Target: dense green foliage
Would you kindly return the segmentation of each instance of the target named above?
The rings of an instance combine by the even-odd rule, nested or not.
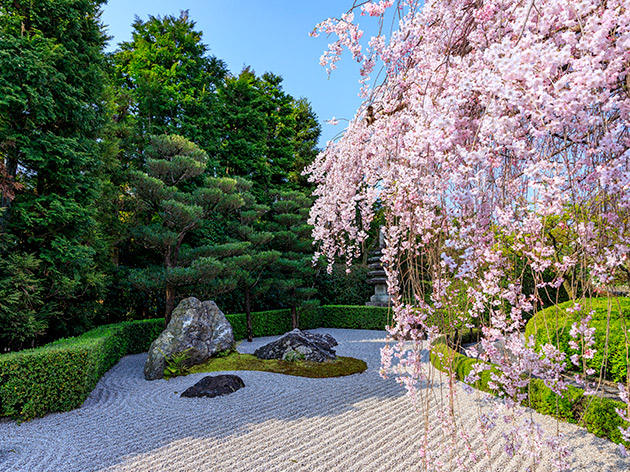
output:
[[[320,326],[330,328],[366,329],[371,330],[383,330],[387,326],[392,324],[391,316],[391,312],[388,308],[380,307],[361,306],[339,305],[326,305],[318,308],[318,313],[321,319]]]
[[[357,265],[353,267],[350,273],[346,273],[346,267],[342,264],[335,264],[330,274],[323,270],[318,274],[316,281],[317,297],[323,305],[363,305],[374,293],[374,286],[367,284],[367,274],[370,270],[365,266]]]
[[[46,312],[48,307],[44,305],[42,300],[43,280],[37,273],[40,263],[33,254],[15,252],[0,260],[0,344],[13,349],[21,349],[27,342],[44,333],[47,325],[47,319],[54,314]]]
[[[151,136],[143,171],[136,171],[131,174],[134,187],[134,193],[138,200],[140,220],[131,233],[148,248],[160,253],[160,263],[131,271],[131,279],[136,286],[149,291],[157,289],[165,290],[165,318],[167,324],[175,305],[175,298],[180,295],[182,289],[200,285],[209,286],[222,274],[224,266],[219,259],[222,255],[238,253],[247,247],[246,243],[235,243],[226,245],[199,244],[194,247],[186,244],[186,236],[199,227],[204,219],[220,219],[242,207],[245,199],[239,194],[249,187],[240,180],[202,176],[197,186],[190,182],[204,173],[207,162],[207,154],[193,143],[177,135]]]
[[[221,107],[220,119],[221,143],[218,155],[219,166],[218,175],[237,176],[248,178],[254,182],[253,193],[262,203],[270,204],[273,199],[270,191],[303,188],[306,182],[301,173],[305,166],[313,160],[317,153],[316,145],[320,132],[320,127],[309,104],[304,99],[296,100],[282,90],[282,78],[268,72],[258,77],[248,67],[237,76],[228,78],[218,91]]]
[[[528,323],[526,329],[526,337],[534,336],[536,345],[540,346],[546,343],[551,343],[567,355],[566,367],[570,370],[575,370],[576,366],[571,365],[568,357],[578,352],[570,348],[569,343],[572,339],[570,335],[571,326],[592,310],[593,314],[589,327],[597,328],[594,335],[596,353],[592,359],[586,361],[586,366],[595,370],[597,376],[601,374],[608,380],[625,382],[627,377],[629,341],[627,336],[630,316],[630,297],[616,297],[615,299],[601,298],[595,298],[581,302],[583,309],[569,314],[566,309],[573,307],[573,302],[568,302],[539,311]],[[580,339],[575,340],[580,344]]]
[[[630,426],[615,412],[615,408],[626,409],[627,405],[621,402],[606,398],[585,396],[583,390],[569,386],[563,396],[558,396],[539,379],[531,379],[527,392],[527,397],[522,404],[535,410],[584,427],[590,432],[600,437],[606,438],[616,443],[622,443],[622,437],[618,427],[626,428]],[[431,361],[434,367],[444,372],[453,373],[455,378],[460,381],[470,374],[474,365],[482,361],[464,356],[452,348],[479,338],[478,330],[466,330],[459,330],[455,339],[451,336],[443,336],[437,342],[436,348],[431,352]],[[488,383],[491,379],[492,368],[481,372],[480,379],[473,386],[477,389],[493,394],[498,393],[490,388]]]
[[[128,142],[124,143],[127,151],[132,157],[137,150],[134,146],[143,147],[148,136],[154,134],[179,134],[199,145],[211,156],[215,155],[219,140],[216,121],[218,104],[216,89],[221,86],[228,71],[222,61],[208,54],[208,48],[201,40],[201,32],[195,30],[195,23],[189,17],[187,12],[182,12],[180,16],[150,17],[146,22],[138,19],[133,23],[132,41],[122,43],[112,57],[114,65],[114,80],[117,92],[117,107],[115,120],[119,122],[125,121],[131,128],[132,132]]]
[[[1,197],[0,230],[8,236],[0,255],[3,259],[18,248],[21,253],[30,254],[32,275],[40,281],[40,295],[49,316],[39,318],[37,326],[46,326],[46,331],[55,336],[80,332],[96,318],[106,282],[106,275],[101,263],[105,249],[96,220],[97,209],[94,203],[100,192],[101,153],[100,134],[105,121],[105,94],[106,78],[103,51],[106,39],[98,18],[102,0],[44,0],[35,2],[19,0],[0,4],[0,159],[0,167],[6,179],[17,184],[13,191],[3,190]],[[37,327],[28,333],[22,328],[13,343],[32,341],[42,330]],[[28,305],[16,307],[23,313],[32,309]]]
[[[58,340],[43,347],[0,355],[0,416],[10,416],[24,420],[29,419],[55,411],[66,411],[80,406],[104,373],[108,370],[124,355],[147,351],[152,341],[160,334],[164,327],[164,319],[125,322],[96,328],[78,337]],[[383,330],[387,316],[387,308],[341,306],[323,306],[303,312],[300,329],[313,329],[321,327],[375,329]],[[258,337],[278,335],[291,330],[290,309],[252,313],[254,335]],[[225,316],[232,325],[236,341],[246,338],[245,314],[229,314]],[[359,327],[354,321],[354,312],[361,321]]]
[[[82,404],[103,374],[113,366],[124,355],[146,351],[151,343],[159,334],[163,328],[163,319],[131,322],[102,326],[75,338],[62,339],[40,348],[5,354],[0,356],[0,415],[16,417],[25,420],[40,416],[52,411],[65,411],[76,408]]]
[[[135,19],[131,40],[119,44],[116,52],[105,54],[106,29],[98,19],[103,0],[46,0],[35,2],[19,1],[0,4],[0,309],[0,353],[41,345],[63,336],[78,335],[100,324],[168,316],[179,299],[190,295],[216,299],[225,311],[248,313],[288,308],[289,323],[318,326],[317,295],[327,304],[363,304],[372,290],[365,283],[365,269],[347,275],[336,268],[331,276],[311,265],[313,250],[307,218],[311,188],[301,172],[316,157],[320,127],[308,100],[285,93],[281,77],[270,72],[259,75],[246,66],[238,75],[231,74],[221,60],[211,55],[188,13]],[[266,333],[265,322],[253,315],[250,335]]]
[[[272,194],[273,200],[270,213],[268,228],[274,236],[271,246],[281,254],[272,268],[276,295],[280,304],[285,307],[289,307],[291,311],[291,322],[293,329],[299,326],[298,308],[314,297],[317,291],[314,287],[316,274],[316,270],[312,263],[313,251],[312,247],[311,228],[307,223],[311,199],[303,193],[298,191],[281,191]]]

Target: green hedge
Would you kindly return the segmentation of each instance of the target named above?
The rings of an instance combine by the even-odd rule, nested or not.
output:
[[[589,396],[585,396],[583,390],[570,386],[562,396],[558,396],[539,379],[530,379],[527,397],[523,402],[523,406],[530,407],[543,414],[549,415],[584,427],[596,436],[606,438],[616,443],[622,443],[622,437],[618,427],[626,428],[630,425],[621,419],[616,413],[615,408],[627,409],[627,404],[612,399]],[[445,336],[438,339],[431,353],[431,361],[434,367],[444,372],[454,372],[457,379],[461,381],[471,372],[474,365],[481,361],[467,357],[451,348],[451,346],[469,342],[478,336],[477,330],[461,330],[457,339]],[[478,389],[493,394],[497,393],[488,387],[492,370],[499,372],[494,368],[484,371],[480,375],[480,380],[473,386]]]
[[[386,325],[391,323],[389,312],[388,308],[363,306],[325,305],[302,310],[299,316],[299,324],[301,329],[315,329],[320,327],[333,328],[384,330]],[[279,335],[291,330],[290,310],[285,309],[252,313],[252,325],[254,337]],[[233,328],[235,340],[246,339],[246,314],[231,314],[226,316]]]
[[[252,328],[254,337],[270,336],[284,333],[291,330],[291,319],[290,310],[286,309],[282,310],[273,310],[261,312],[252,312]],[[240,340],[246,338],[246,314],[228,314],[226,317],[232,326],[235,339]]]
[[[135,321],[103,326],[90,331],[79,337],[62,339],[39,348],[0,355],[0,416],[9,416],[23,420],[30,419],[54,411],[66,411],[79,407],[96,385],[101,376],[111,368],[124,355],[146,351],[152,342],[163,329],[163,319],[157,320]]]
[[[39,348],[0,355],[0,416],[10,416],[17,419],[26,420],[56,411],[66,411],[79,407],[84,401],[102,376],[125,355],[147,351],[152,341],[163,331],[164,319],[153,319],[101,326],[78,337],[62,339]],[[377,329],[385,329],[388,310],[384,308],[341,306],[321,306],[303,310],[300,314],[300,328],[311,329],[321,327]],[[283,334],[291,329],[290,309],[252,313],[253,334],[257,337]],[[226,315],[234,330],[235,340],[246,338],[245,314]]]
[[[533,335],[537,346],[549,343],[559,347],[561,351],[567,354],[566,366],[568,370],[575,369],[568,358],[575,353],[569,346],[571,325],[592,310],[595,312],[589,326],[596,328],[594,338],[597,351],[593,359],[587,360],[587,366],[594,369],[598,376],[603,365],[606,379],[617,382],[625,382],[627,375],[628,364],[627,359],[627,343],[625,334],[630,326],[630,298],[626,297],[611,299],[610,329],[608,333],[608,349],[603,348],[606,344],[608,313],[608,298],[596,298],[582,302],[582,312],[570,314],[565,310],[573,306],[573,302],[568,302],[539,311],[528,323],[526,327],[526,337]]]
[[[318,308],[321,327],[332,328],[360,329],[375,330],[384,330],[387,325],[392,325],[390,309],[382,307],[360,306],[330,305],[326,305]]]

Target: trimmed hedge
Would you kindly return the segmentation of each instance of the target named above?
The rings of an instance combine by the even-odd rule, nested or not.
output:
[[[299,324],[301,329],[313,329],[321,327],[333,328],[384,330],[386,325],[391,322],[389,318],[389,308],[379,307],[332,305],[326,305],[303,310],[299,315]],[[252,313],[252,325],[254,337],[279,335],[291,330],[290,310],[285,309]],[[233,327],[235,340],[246,339],[246,314],[230,314],[225,316]]]
[[[602,349],[606,344],[608,313],[608,298],[596,298],[583,302],[583,308],[581,312],[570,314],[565,310],[573,306],[573,302],[568,302],[539,311],[527,324],[525,334],[527,338],[533,334],[537,347],[549,342],[567,355],[566,366],[568,370],[575,370],[568,357],[576,352],[569,347],[571,325],[587,314],[590,310],[594,311],[593,317],[588,326],[596,328],[594,338],[597,351],[592,359],[587,360],[587,366],[594,369],[598,375],[603,364],[605,364],[604,374],[606,379],[617,382],[625,382],[628,368],[626,334],[630,325],[630,297],[621,297],[611,300],[612,306],[610,318],[610,329],[608,333],[608,350]]]
[[[606,438],[616,443],[623,442],[626,446],[630,445],[622,440],[619,427],[627,428],[629,424],[621,419],[616,413],[615,408],[627,409],[627,404],[612,399],[589,396],[585,396],[583,390],[570,386],[563,396],[559,396],[546,386],[541,379],[530,379],[527,398],[523,401],[522,406],[530,407],[543,414],[552,416],[586,428],[590,432],[596,436]],[[470,358],[454,350],[450,346],[470,342],[478,336],[477,329],[471,330],[460,330],[458,338],[453,340],[446,335],[437,340],[430,357],[434,367],[444,372],[453,372],[457,380],[463,381],[466,376],[472,371],[473,365],[482,361]],[[495,368],[481,372],[479,381],[471,386],[488,393],[497,394],[487,386],[491,373]]]
[[[164,320],[148,320],[121,323],[99,327],[75,338],[62,339],[39,348],[0,355],[0,416],[9,416],[23,420],[29,419],[55,411],[68,411],[81,405],[96,385],[101,376],[111,368],[124,355],[146,351],[152,342],[163,329]]]
[[[147,351],[152,341],[164,330],[164,319],[152,319],[101,326],[74,338],[62,339],[39,348],[0,355],[0,416],[9,416],[21,420],[26,420],[57,411],[67,411],[81,406],[100,378],[125,355]],[[320,327],[374,329],[383,330],[387,323],[388,309],[358,306],[322,306],[304,310],[300,314],[300,328],[311,329]],[[257,337],[283,334],[291,329],[290,309],[252,313],[253,334]],[[225,316],[233,327],[235,339],[240,340],[246,338],[246,327],[245,314],[230,314]]]
[[[320,319],[319,327],[334,328],[359,329],[374,330],[384,330],[387,325],[392,325],[390,309],[383,307],[359,306],[331,305],[326,305],[318,308]]]
[[[285,309],[283,310],[273,310],[261,312],[255,312],[251,313],[252,317],[252,328],[254,337],[270,336],[284,333],[291,330],[291,321],[290,310]],[[235,339],[240,340],[246,338],[246,315],[244,314],[228,314],[226,317],[232,326]]]

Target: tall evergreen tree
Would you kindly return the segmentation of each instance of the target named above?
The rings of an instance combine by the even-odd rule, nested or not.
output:
[[[195,30],[195,22],[190,19],[186,10],[178,16],[151,17],[146,21],[136,18],[133,24],[132,40],[121,44],[113,56],[116,72],[116,79],[120,90],[116,120],[127,120],[131,122],[135,137],[139,137],[141,143],[136,143],[141,148],[145,144],[142,139],[154,134],[178,134],[197,144],[212,157],[216,152],[218,141],[215,119],[217,103],[216,96],[217,85],[221,84],[227,72],[225,65],[222,61],[208,54],[208,46],[202,43],[200,31]]]
[[[247,204],[247,209],[239,214],[237,219],[232,220],[231,229],[236,241],[245,241],[248,245],[243,254],[235,258],[237,284],[236,288],[239,295],[243,297],[246,320],[246,332],[249,343],[253,340],[252,311],[252,302],[269,291],[273,284],[273,280],[270,276],[268,269],[281,257],[281,252],[268,248],[275,235],[271,232],[261,230],[261,218],[270,208],[257,204],[251,199]]]
[[[144,150],[149,145],[149,135],[177,134],[195,143],[209,155],[208,174],[214,175],[212,162],[218,143],[217,127],[215,123],[217,102],[216,89],[226,74],[225,64],[212,56],[187,12],[181,12],[180,16],[150,17],[145,21],[136,18],[133,24],[133,35],[131,41],[121,43],[117,51],[110,56],[115,107],[111,112],[112,121],[108,129],[111,144],[109,148],[116,158],[109,161],[111,165],[106,195],[101,205],[109,211],[103,216],[111,230],[109,236],[113,247],[112,258],[117,276],[109,287],[109,301],[115,304],[133,305],[135,313],[117,313],[118,317],[146,317],[161,309],[160,298],[153,292],[132,291],[127,283],[130,268],[142,267],[145,262],[155,263],[154,254],[133,243],[129,231],[134,212],[127,173],[143,168]]]
[[[104,88],[105,82],[103,49],[106,39],[99,20],[100,8],[105,0],[16,0],[0,4],[0,159],[3,181],[9,184],[9,189],[2,188],[2,229],[9,234],[21,253],[33,255],[23,259],[23,267],[42,283],[41,300],[58,315],[49,320],[49,331],[59,334],[69,334],[88,327],[102,298],[105,276],[98,261],[104,249],[95,216],[94,202],[99,194],[100,153],[98,140],[104,119]]]
[[[196,145],[177,135],[151,136],[143,171],[133,171],[132,176],[134,191],[139,203],[138,214],[143,217],[134,230],[135,237],[147,247],[158,252],[161,260],[157,263],[131,271],[133,284],[145,290],[163,290],[165,294],[165,321],[168,325],[177,296],[196,285],[209,285],[224,273],[225,265],[220,261],[221,257],[242,251],[247,244],[207,245],[188,245],[187,238],[208,218],[220,219],[241,207],[244,202],[240,194],[244,184],[234,179],[203,176],[208,158],[207,154]],[[215,291],[220,292],[222,287],[215,285]]]
[[[292,329],[299,328],[299,310],[312,300],[317,291],[314,286],[316,271],[312,263],[313,254],[311,233],[312,227],[307,224],[308,215],[311,204],[311,199],[303,193],[298,191],[282,191],[273,193],[272,209],[270,213],[271,220],[268,225],[269,230],[273,232],[274,237],[272,247],[282,254],[274,264],[274,285],[278,293],[279,301],[291,310]]]
[[[307,181],[300,174],[317,154],[317,141],[321,131],[315,115],[305,99],[297,100],[282,90],[282,78],[268,72],[259,77],[249,68],[245,68],[237,77],[229,77],[218,91],[221,107],[219,121],[221,145],[218,152],[219,174],[246,177],[254,182],[253,192],[260,202],[270,204],[269,190],[296,190],[304,187]]]

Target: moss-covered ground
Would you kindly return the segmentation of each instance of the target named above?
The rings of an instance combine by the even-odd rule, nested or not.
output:
[[[191,367],[188,373],[248,370],[271,372],[289,375],[316,378],[336,377],[350,375],[363,372],[367,369],[367,364],[362,360],[349,357],[338,356],[334,361],[319,363],[310,361],[300,360],[291,362],[282,360],[262,360],[251,354],[242,354],[234,350],[227,356],[213,358],[202,364]]]

